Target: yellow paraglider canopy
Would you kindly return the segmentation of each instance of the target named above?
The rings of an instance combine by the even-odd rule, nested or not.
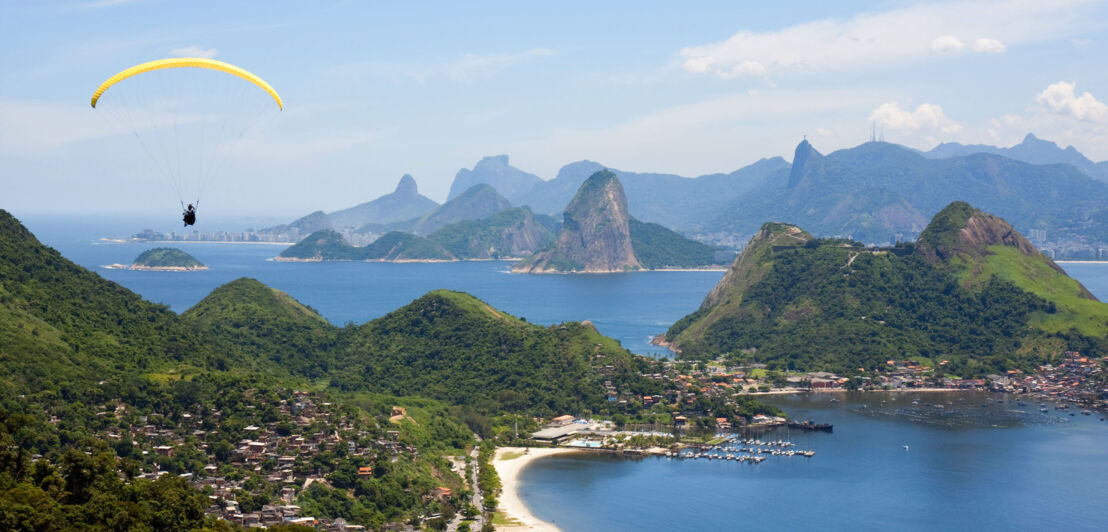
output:
[[[155,70],[174,68],[203,68],[225,72],[234,75],[252,83],[267,92],[283,111],[283,103],[277,92],[264,80],[250,72],[228,63],[206,58],[190,57],[183,58],[171,58],[152,61],[135,66],[122,71],[107,80],[97,88],[91,99],[91,106],[95,108],[98,100],[107,89],[120,81],[139,74]]]

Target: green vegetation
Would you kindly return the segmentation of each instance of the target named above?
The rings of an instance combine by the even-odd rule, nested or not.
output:
[[[959,277],[964,284],[980,282],[979,279],[994,277],[1011,282],[1021,289],[1050,301],[1055,305],[1056,312],[1034,314],[1031,320],[1031,325],[1048,332],[1057,333],[1075,330],[1085,336],[1104,338],[1108,333],[1108,305],[1089,298],[1085,289],[1079,282],[1052,268],[1043,260],[1031,260],[1017,249],[1007,246],[996,245],[987,247],[989,252],[974,269],[963,267],[964,261],[956,258],[951,261],[960,272]]]
[[[344,368],[331,376],[332,384],[342,389],[369,389],[392,394],[416,394],[471,407],[483,413],[526,411],[543,415],[605,408],[606,402],[594,364],[616,365],[617,379],[625,381],[640,379],[633,355],[589,326],[573,322],[547,327],[533,325],[495,309],[467,294],[438,289],[383,317],[344,332],[335,365]]]
[[[181,250],[174,248],[152,248],[141,253],[134,261],[133,266],[152,268],[188,268],[192,269],[204,267],[203,263]]]
[[[498,506],[498,501],[502,488],[500,479],[496,471],[491,462],[495,454],[495,444],[489,441],[483,441],[480,446],[478,457],[478,481],[482,494],[486,511],[494,511]]]
[[[301,304],[286,294],[271,288],[253,279],[243,278],[221,286],[184,313],[181,319],[206,339],[205,345],[214,352],[209,364],[215,369],[222,371],[234,368],[248,368],[280,374],[290,374],[315,379],[325,375],[327,360],[317,355],[333,345],[338,332],[313,309]]]
[[[719,264],[715,259],[716,248],[684,237],[678,233],[655,223],[644,223],[630,217],[629,224],[632,247],[636,257],[644,268],[651,269],[671,267],[680,268],[703,267]]]

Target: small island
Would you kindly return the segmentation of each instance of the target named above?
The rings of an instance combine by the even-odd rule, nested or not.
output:
[[[175,248],[152,248],[141,253],[130,266],[115,264],[107,267],[113,269],[124,269],[150,271],[198,271],[207,270],[208,267],[187,253]]]

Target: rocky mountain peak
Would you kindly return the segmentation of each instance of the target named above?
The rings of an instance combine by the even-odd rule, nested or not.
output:
[[[805,169],[811,160],[823,157],[805,138],[797,147],[795,151],[788,184],[788,188],[793,188],[799,184],[804,174]]]
[[[517,270],[530,272],[557,271],[612,272],[642,268],[633,251],[630,234],[630,217],[623,187],[614,173],[608,170],[601,170],[590,176],[582,185],[565,210],[564,222],[552,247],[538,253],[517,266]]]

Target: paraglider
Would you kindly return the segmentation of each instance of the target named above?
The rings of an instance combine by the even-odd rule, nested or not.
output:
[[[173,188],[183,211],[182,218],[186,227],[196,224],[196,209],[206,187],[214,181],[239,147],[245,134],[268,116],[283,109],[283,102],[276,90],[260,77],[235,65],[209,58],[183,57],[156,60],[133,66],[110,77],[97,88],[91,98],[91,107],[114,118],[124,132],[134,135],[150,163],[149,173],[161,175]]]
[[[187,207],[183,214],[184,227],[190,226],[195,224],[196,220],[196,214],[194,206],[190,203]]]

